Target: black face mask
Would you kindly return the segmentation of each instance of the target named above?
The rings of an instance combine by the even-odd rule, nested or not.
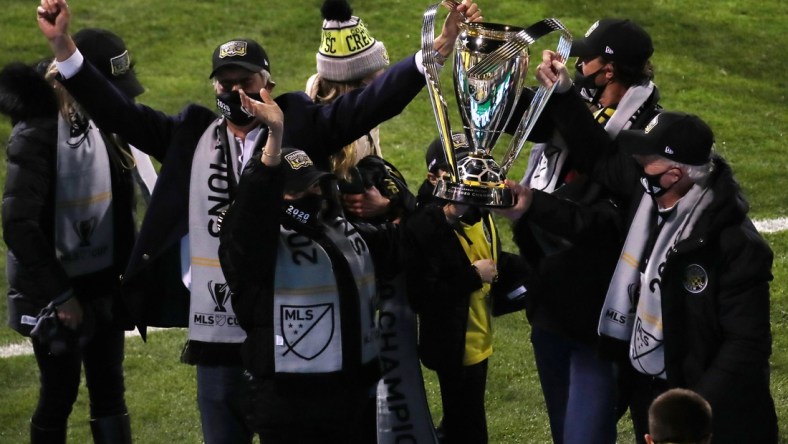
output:
[[[656,198],[661,196],[665,194],[673,185],[667,187],[663,187],[660,183],[662,177],[667,171],[661,173],[652,175],[642,172],[641,183],[644,188],[646,193]]]
[[[284,213],[298,223],[311,226],[317,226],[319,223],[319,216],[324,204],[323,196],[310,193],[298,199],[286,200],[282,201],[282,209]]]
[[[255,116],[246,111],[241,105],[240,94],[238,91],[231,91],[216,94],[216,105],[219,112],[229,121],[236,125],[241,127],[249,125],[255,118]],[[262,101],[261,96],[257,93],[247,93],[247,96],[255,100]]]
[[[581,95],[590,101],[596,103],[598,98],[601,94],[605,86],[600,86],[595,84],[596,77],[601,73],[604,67],[601,67],[596,71],[588,75],[583,75],[583,63],[579,59],[575,65],[576,72],[574,82],[575,87]]]

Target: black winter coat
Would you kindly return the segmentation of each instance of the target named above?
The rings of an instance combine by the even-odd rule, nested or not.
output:
[[[714,192],[714,199],[699,218],[689,237],[676,245],[665,263],[661,285],[666,373],[669,386],[693,389],[706,398],[712,406],[714,443],[777,443],[777,420],[770,388],[769,358],[771,354],[770,307],[769,283],[773,277],[771,272],[773,253],[747,216],[749,207],[728,165],[722,158],[714,156],[714,169],[706,185]],[[569,117],[565,120],[573,122],[572,130],[562,131],[570,147],[579,156],[588,160],[594,177],[626,204],[629,216],[625,226],[629,227],[644,191],[639,182],[640,172],[632,158],[620,152],[601,127],[591,119],[581,118],[588,113],[571,94],[556,95],[556,112]],[[532,209],[539,209],[543,217],[557,221],[588,217],[588,209],[541,193],[536,193]],[[625,354],[619,359],[629,362]]]
[[[588,159],[570,152],[561,175],[574,174],[574,179],[559,187],[553,194],[560,199],[580,203],[587,206],[586,217],[557,221],[548,214],[543,217],[537,205],[512,226],[514,239],[523,257],[527,259],[537,273],[541,282],[540,291],[532,293],[527,310],[528,320],[533,326],[594,347],[597,343],[598,316],[622,245],[625,212],[613,194],[588,175],[589,169]],[[571,116],[555,110],[554,102],[561,100],[556,93],[550,101],[530,138],[537,141],[543,141],[552,136],[560,121],[570,131],[575,131]],[[631,128],[643,128],[659,110],[659,94],[656,88],[633,122]],[[591,114],[584,103],[583,110],[590,119]]]
[[[54,244],[57,129],[58,113],[52,87],[30,67],[19,64],[11,64],[0,75],[0,112],[9,115],[15,123],[7,147],[7,169],[2,208],[3,236],[8,247],[6,269],[9,286],[8,292],[9,326],[27,336],[34,325],[21,320],[26,316],[36,317],[41,309],[58,296],[72,289],[81,303],[92,303],[106,321],[108,316],[114,316],[114,321],[126,328],[132,328],[117,304],[112,304],[112,300],[121,292],[119,278],[125,267],[135,238],[133,186],[131,173],[111,160],[110,165],[113,198],[114,264],[109,268],[86,275],[70,278],[56,257]]]
[[[365,364],[360,362],[358,312],[358,296],[355,279],[341,253],[331,261],[340,303],[338,311],[342,317],[343,357],[343,369],[334,372],[312,373],[275,373],[274,354],[282,352],[274,344],[273,338],[281,332],[274,332],[274,284],[281,224],[304,238],[319,244],[328,252],[337,248],[320,229],[296,223],[281,210],[284,179],[281,168],[262,165],[259,154],[251,159],[240,183],[237,197],[222,221],[219,256],[227,282],[232,291],[232,303],[236,310],[239,323],[248,335],[241,349],[244,367],[251,374],[249,389],[254,403],[251,407],[257,428],[282,428],[307,423],[334,423],[338,427],[355,418],[366,403],[380,376],[380,362],[376,359]],[[399,272],[399,233],[395,224],[369,225],[344,221],[346,230],[357,230],[365,241],[358,254],[373,259],[377,277],[389,278]],[[291,300],[296,303],[298,295]]]
[[[404,255],[408,297],[412,309],[419,315],[419,357],[426,367],[437,371],[460,368],[464,357],[469,309],[470,295],[482,287],[482,281],[478,273],[473,267],[454,230],[447,222],[441,204],[431,203],[422,206],[406,220],[403,229]],[[492,233],[494,229],[492,217],[487,210],[479,209],[476,217],[481,217],[487,231]],[[500,262],[507,253],[501,252],[501,246],[496,234],[493,247]],[[503,287],[517,280],[502,278],[499,282]],[[423,186],[419,198],[425,196],[427,186]],[[495,283],[490,293],[500,290]],[[513,262],[519,260],[516,256],[510,255]],[[519,267],[512,263],[512,268]],[[477,211],[472,209],[469,213]]]

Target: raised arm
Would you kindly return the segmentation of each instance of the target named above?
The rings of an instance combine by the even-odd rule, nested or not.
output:
[[[71,14],[66,0],[42,0],[37,9],[37,19],[38,25],[42,33],[47,39],[57,61],[61,62],[66,60],[72,56],[76,51],[76,45],[69,34],[68,31],[71,19]]]
[[[479,22],[483,20],[481,10],[476,3],[470,0],[463,0],[454,10],[450,11],[445,20],[441,33],[434,41],[433,48],[440,53],[443,58],[448,57],[454,48],[455,42],[460,30],[459,26],[461,22]]]
[[[536,76],[540,83],[546,87],[557,84],[556,93],[552,95],[544,113],[552,122],[563,138],[574,159],[573,163],[580,172],[586,173],[606,188],[621,201],[627,201],[638,188],[639,174],[632,157],[621,152],[602,125],[598,124],[588,109],[586,104],[574,90],[565,64],[555,52],[544,50],[542,61],[538,66]]]

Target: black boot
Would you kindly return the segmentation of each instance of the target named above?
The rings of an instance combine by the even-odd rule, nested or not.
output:
[[[31,421],[30,428],[31,444],[65,444],[66,440],[66,427],[53,429],[43,428],[36,425]]]
[[[130,421],[129,414],[123,414],[114,416],[91,419],[90,424],[93,439],[95,444],[132,444]]]

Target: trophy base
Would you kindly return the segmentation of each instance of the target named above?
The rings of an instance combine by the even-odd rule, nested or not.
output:
[[[433,193],[436,197],[456,203],[466,205],[499,208],[506,208],[515,205],[515,197],[510,189],[502,185],[494,186],[475,185],[439,180]]]

